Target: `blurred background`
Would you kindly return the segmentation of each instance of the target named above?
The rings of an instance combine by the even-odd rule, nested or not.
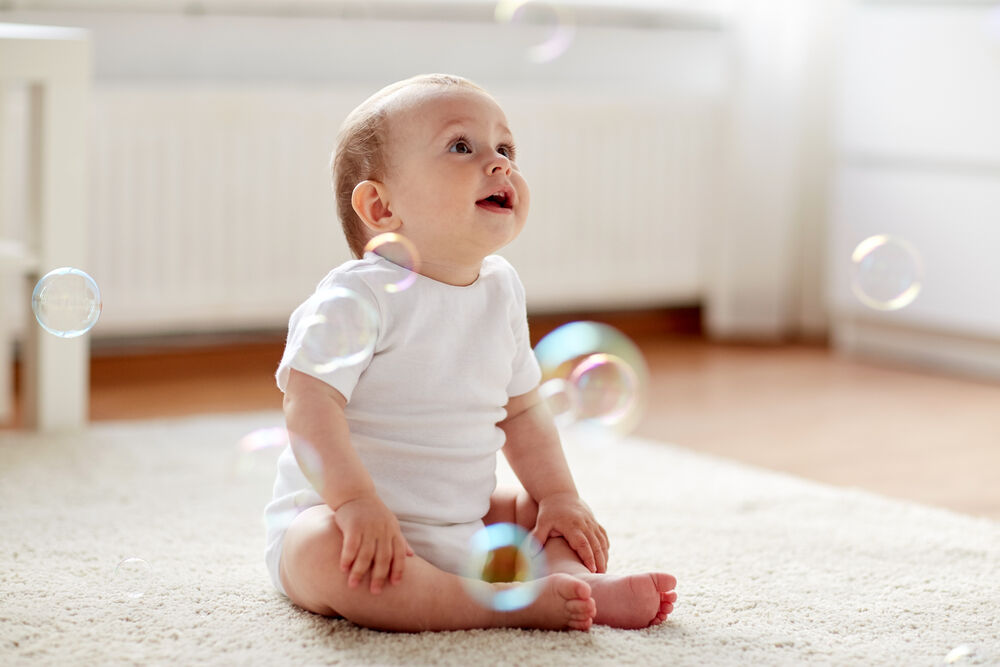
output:
[[[0,23],[83,27],[91,35],[93,88],[87,107],[77,111],[87,122],[86,258],[81,267],[99,283],[105,308],[90,336],[89,418],[95,420],[280,408],[273,379],[289,314],[329,269],[350,258],[334,210],[327,166],[338,125],[356,104],[386,84],[424,71],[465,75],[491,91],[508,114],[532,193],[532,213],[523,235],[505,251],[524,281],[534,339],[566,321],[606,321],[637,340],[651,368],[648,408],[637,434],[838,484],[846,484],[1000,518],[1000,151],[1000,4],[973,0],[623,0],[497,1],[477,0],[0,0]],[[0,95],[0,240],[30,240],[32,219],[26,161],[30,143],[30,86],[11,80]],[[0,424],[21,428],[21,343],[31,318],[19,280],[7,268],[0,276],[0,344],[14,353],[0,380]],[[859,244],[881,234],[904,243],[914,261],[906,303],[858,297]]]

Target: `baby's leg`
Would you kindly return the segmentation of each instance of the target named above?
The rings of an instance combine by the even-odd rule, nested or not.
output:
[[[591,625],[595,609],[588,584],[561,572],[545,578],[542,592],[533,604],[523,609],[510,612],[498,612],[480,605],[465,591],[465,584],[502,587],[511,585],[469,581],[440,570],[418,556],[407,558],[401,582],[395,585],[389,584],[378,594],[371,594],[367,575],[355,588],[347,587],[347,576],[338,565],[344,538],[328,505],[319,505],[302,512],[290,526],[284,539],[280,569],[281,582],[291,600],[300,607],[321,615],[340,615],[360,625],[376,629],[402,631],[447,630],[495,627],[514,627],[587,630]]]
[[[621,628],[642,628],[662,623],[672,611],[678,595],[673,591],[677,580],[671,575],[661,572],[626,575],[595,574],[590,572],[567,542],[562,537],[549,537],[544,548],[550,572],[570,574],[590,584],[593,598],[598,606],[594,623]],[[522,489],[505,489],[496,491],[491,499],[491,507],[483,523],[507,522],[517,523],[528,530],[534,529],[537,516],[537,503]]]

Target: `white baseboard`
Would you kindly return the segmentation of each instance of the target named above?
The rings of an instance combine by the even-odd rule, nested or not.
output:
[[[859,319],[852,319],[835,317],[831,327],[831,338],[833,346],[837,351],[860,358],[882,360],[959,375],[991,380],[1000,381],[1000,339],[975,337],[943,331],[935,331],[881,324]]]

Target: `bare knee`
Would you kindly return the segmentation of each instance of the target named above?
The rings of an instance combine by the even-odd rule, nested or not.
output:
[[[515,523],[529,530],[533,529],[536,523],[538,508],[537,502],[521,487],[496,489],[491,498],[491,505],[489,511],[483,518],[484,524],[489,525],[495,523]]]
[[[334,519],[333,512],[327,505],[319,505],[303,511],[292,523],[285,535],[279,569],[282,585],[292,602],[306,610],[325,616],[339,616],[333,605],[336,595],[336,581],[342,573],[339,564],[343,541],[343,536]]]

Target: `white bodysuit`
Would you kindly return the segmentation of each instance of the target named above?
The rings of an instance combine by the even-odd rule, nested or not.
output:
[[[512,266],[499,255],[485,258],[477,281],[461,288],[418,275],[407,289],[392,293],[384,287],[404,281],[409,271],[373,253],[367,253],[363,259],[349,261],[330,272],[320,283],[315,294],[298,307],[291,316],[286,347],[276,375],[279,388],[284,392],[291,367],[336,387],[347,400],[345,412],[354,446],[373,480],[380,498],[399,520],[404,536],[417,554],[442,569],[457,573],[463,568],[469,537],[481,527],[495,487],[496,452],[504,445],[504,433],[496,424],[504,418],[507,399],[531,391],[540,381],[541,373],[530,346],[523,288]],[[378,328],[373,353],[353,364],[322,372],[303,360],[302,350],[318,327],[305,325],[316,311],[321,289],[344,286],[372,305],[378,314]],[[276,588],[283,593],[278,570],[284,533],[298,512],[324,502],[303,475],[288,445],[280,456],[272,501],[266,506],[267,544],[266,562]]]

